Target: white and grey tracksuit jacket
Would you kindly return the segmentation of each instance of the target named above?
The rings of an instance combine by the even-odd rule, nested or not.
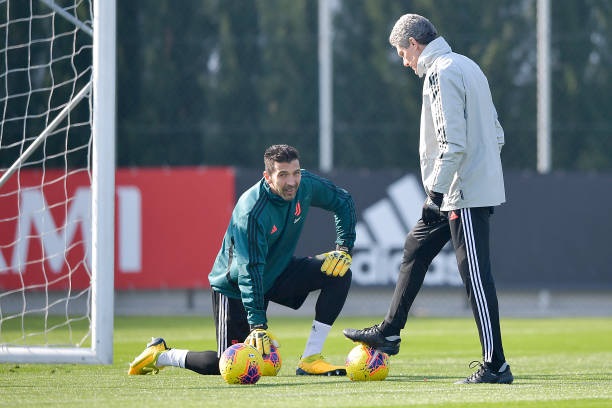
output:
[[[420,159],[423,184],[427,189],[445,194],[441,210],[447,211],[464,208],[496,206],[506,201],[500,153],[504,142],[504,133],[497,116],[487,79],[476,63],[464,56],[453,52],[444,38],[438,37],[426,46],[418,59],[417,74],[421,77],[425,75],[420,133]]]

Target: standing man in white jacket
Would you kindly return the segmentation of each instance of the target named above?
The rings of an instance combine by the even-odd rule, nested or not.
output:
[[[496,289],[491,271],[489,252],[489,219],[494,207],[506,202],[500,153],[504,142],[504,133],[497,117],[487,79],[477,64],[465,56],[455,53],[429,20],[417,14],[405,14],[398,20],[392,30],[389,40],[406,67],[412,68],[419,77],[424,77],[423,96],[420,130],[420,158],[422,178],[427,198],[423,206],[422,217],[407,236],[397,283],[388,313],[382,323],[361,330],[345,329],[344,333],[349,339],[366,344],[392,355],[399,353],[400,330],[404,328],[412,304],[423,283],[426,272],[433,259],[448,241],[452,240],[460,272],[479,332],[483,361],[478,370],[458,383],[512,383],[513,377],[503,351]]]

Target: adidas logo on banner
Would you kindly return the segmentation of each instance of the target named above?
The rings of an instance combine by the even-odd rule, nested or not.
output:
[[[421,216],[421,211],[425,196],[422,188],[415,175],[407,175],[387,187],[387,197],[380,200],[362,211],[362,220],[356,224],[356,232],[357,238],[353,252],[353,260],[351,268],[354,282],[360,285],[382,285],[395,284],[397,277],[403,253],[404,242],[407,234],[412,227]],[[457,268],[455,254],[449,242],[435,258],[426,274],[424,285],[435,286],[444,285],[461,286],[462,282]]]

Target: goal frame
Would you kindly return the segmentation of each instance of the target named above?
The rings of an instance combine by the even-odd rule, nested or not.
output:
[[[91,347],[16,346],[0,345],[0,362],[31,363],[68,363],[91,364],[113,364],[114,286],[114,248],[115,156],[116,30],[116,0],[93,0],[93,60],[91,85],[93,113],[92,118],[92,182],[91,186],[92,198],[91,323]]]

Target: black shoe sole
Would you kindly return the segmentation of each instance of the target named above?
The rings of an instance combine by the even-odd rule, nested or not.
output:
[[[399,344],[390,346],[381,346],[377,345],[369,344],[363,341],[351,339],[350,337],[346,337],[349,339],[354,342],[365,345],[372,348],[385,353],[390,356],[399,354],[400,347]]]
[[[399,353],[400,345],[400,338],[396,341],[392,341],[386,340],[382,333],[377,336],[369,335],[367,340],[360,335],[363,330],[348,329],[344,329],[343,332],[344,336],[354,342],[360,343],[367,346],[390,355],[395,355]]]
[[[500,376],[500,380],[497,382],[500,384],[510,384],[513,382],[514,378],[512,374],[510,372],[510,374],[505,377],[505,378],[502,376]]]
[[[484,381],[480,380],[476,381],[470,381],[469,382],[467,378],[466,379],[455,382],[455,384],[512,384],[514,378],[511,372],[509,373],[505,372],[494,381]]]
[[[383,352],[390,356],[395,355],[397,355],[399,352],[399,346],[395,347],[372,347],[379,351]]]

